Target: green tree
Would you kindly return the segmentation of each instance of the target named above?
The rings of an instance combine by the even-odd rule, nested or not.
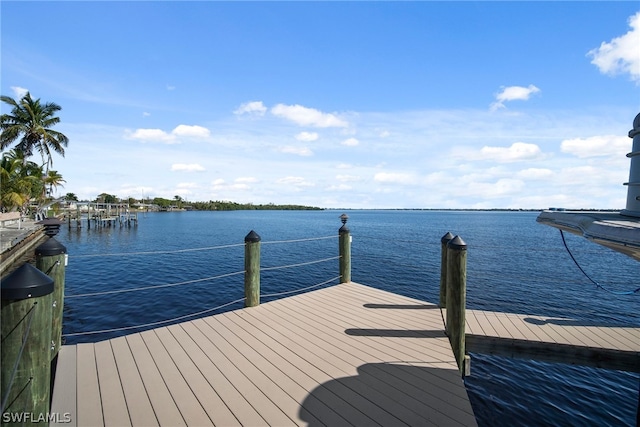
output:
[[[77,202],[79,201],[78,198],[75,193],[67,193],[65,196],[65,201],[71,202],[73,201]]]
[[[0,100],[12,107],[11,113],[0,115],[0,127],[2,131],[0,138],[0,149],[4,150],[16,142],[14,149],[22,154],[25,159],[33,155],[34,150],[41,154],[43,163],[47,170],[53,164],[52,151],[64,156],[64,149],[68,144],[68,138],[63,134],[51,128],[61,121],[55,114],[61,110],[60,106],[51,102],[42,104],[39,99],[33,99],[28,91],[19,101],[7,96],[1,96]]]
[[[22,153],[15,150],[11,150],[3,154],[0,164],[0,205],[3,210],[10,211],[18,209],[26,210],[29,203],[32,198],[38,198],[42,195],[43,184],[41,179],[42,173],[42,168],[33,162],[28,161],[23,157]]]
[[[62,183],[66,182],[60,174],[56,171],[50,169],[44,179],[44,183],[48,186],[49,197],[53,197],[53,190],[59,186],[63,187]]]

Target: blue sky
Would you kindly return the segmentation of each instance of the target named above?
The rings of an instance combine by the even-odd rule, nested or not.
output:
[[[239,202],[301,204],[332,208],[625,208],[631,139],[626,136],[640,107],[640,6],[635,2],[25,2],[1,2],[1,93],[18,99],[28,89],[33,97],[61,104],[59,129],[71,139],[64,158],[55,156],[53,166],[67,181],[57,194],[71,193],[90,200],[104,192],[121,197],[179,197],[191,201],[228,200]]]

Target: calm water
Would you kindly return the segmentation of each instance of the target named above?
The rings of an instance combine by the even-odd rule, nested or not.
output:
[[[67,295],[64,324],[66,343],[96,341],[135,331],[129,330],[83,335],[70,334],[148,324],[208,310],[243,297],[243,238],[252,229],[262,237],[261,267],[280,267],[337,257],[337,233],[341,211],[237,211],[233,212],[186,212],[141,214],[137,227],[63,229],[57,239],[69,249],[69,264],[66,271]],[[468,245],[467,303],[469,308],[550,316],[566,316],[586,325],[640,325],[640,295],[620,296],[597,288],[576,268],[563,247],[559,231],[536,223],[534,212],[347,211],[352,235],[352,280],[437,304],[439,291],[440,238],[448,231],[461,236]],[[480,426],[635,426],[639,381],[637,374],[472,354],[472,374],[465,381]],[[566,236],[568,245],[585,270],[595,281],[615,292],[637,289],[640,263],[571,234]],[[336,259],[296,267],[271,269],[261,273],[262,294],[273,294],[324,283],[337,284],[338,263]],[[74,297],[70,296],[161,285],[153,290]],[[226,310],[243,307],[241,302],[221,309]],[[331,237],[308,241],[303,239]]]

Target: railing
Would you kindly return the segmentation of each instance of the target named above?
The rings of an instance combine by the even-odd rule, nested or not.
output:
[[[242,302],[246,308],[259,305],[260,301],[265,301],[338,283],[350,281],[350,233],[346,226],[347,217],[342,218],[343,225],[340,229],[338,235],[275,241],[262,242],[260,236],[253,230],[246,236],[244,244],[231,244],[208,247],[171,250],[83,255],[72,257],[76,259],[125,257],[129,260],[136,256],[176,255],[201,251],[213,251],[244,247],[244,269],[224,272],[213,276],[163,284],[145,285],[129,288],[79,293],[68,293],[64,298],[71,300],[88,298],[97,299],[110,296],[126,295],[144,291],[153,291],[207,282],[218,281],[224,283],[236,276],[244,275],[244,297],[239,297],[215,306],[174,317],[131,325],[127,325],[83,331],[79,330],[67,332],[62,336],[72,341],[79,337],[100,335],[112,337],[116,334],[142,330],[192,319],[233,307]],[[262,266],[260,258],[262,246],[299,244],[337,239],[339,243],[339,255],[299,261],[294,263]],[[323,279],[317,283],[307,284],[304,279],[296,280],[296,283],[303,283],[302,287],[265,293],[260,291],[260,279],[265,277],[271,282],[275,281],[272,272],[325,264],[338,261],[338,274]]]

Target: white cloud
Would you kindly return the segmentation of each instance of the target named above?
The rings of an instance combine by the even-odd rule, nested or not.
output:
[[[11,90],[12,90],[14,94],[16,99],[21,99],[25,96],[28,91],[28,89],[17,86],[11,86]]]
[[[520,194],[525,187],[525,185],[523,181],[516,179],[503,178],[491,183],[483,182],[476,182],[475,180],[471,179],[464,188],[468,194],[476,197],[480,195],[484,198],[498,198],[507,196]],[[466,177],[462,177],[462,181],[464,181]]]
[[[579,138],[564,140],[561,144],[561,151],[575,156],[581,158],[608,156],[618,156],[623,157],[632,147],[632,140],[626,136],[606,135],[601,136],[596,136],[585,138]]]
[[[496,94],[496,101],[490,105],[491,110],[494,111],[500,108],[505,108],[504,102],[516,100],[528,100],[532,94],[540,92],[540,89],[533,85],[529,85],[528,87],[516,86],[503,87],[502,91]]]
[[[528,168],[517,172],[516,176],[519,178],[525,179],[538,180],[551,178],[554,174],[552,170],[544,168]]]
[[[286,146],[281,146],[283,147],[278,147],[278,151],[289,154],[295,154],[301,156],[312,156],[313,154],[312,149],[311,151],[308,147]]]
[[[274,115],[291,121],[302,126],[311,126],[323,128],[334,127],[347,127],[348,123],[344,120],[331,113],[324,113],[318,110],[312,108],[308,108],[300,105],[290,105],[278,104],[272,108],[270,112]]]
[[[253,101],[241,104],[239,108],[234,111],[234,114],[238,115],[247,114],[264,115],[267,110],[262,101]]]
[[[347,146],[355,146],[359,145],[359,141],[355,138],[350,138],[348,139],[343,141],[341,144]]]
[[[538,145],[521,142],[517,142],[508,147],[497,147],[485,146],[481,148],[479,158],[481,160],[491,160],[499,162],[512,162],[539,159],[544,156]]]
[[[210,136],[210,131],[206,128],[195,125],[179,125],[169,133],[160,129],[149,129],[141,128],[134,131],[127,131],[126,136],[131,139],[136,139],[144,142],[149,141],[158,141],[168,143],[178,143],[178,137],[195,138],[206,138]]]
[[[294,137],[298,140],[301,141],[309,142],[317,140],[319,138],[319,134],[314,132],[301,132]]]
[[[195,125],[191,126],[187,125],[179,125],[172,131],[172,135],[179,137],[184,137],[205,138],[209,137],[210,133],[209,129],[199,126]]]
[[[195,164],[197,163],[190,164],[176,163],[171,166],[171,171],[179,171],[196,172],[205,171],[206,169],[202,166],[199,164]]]
[[[335,179],[341,182],[354,182],[359,181],[362,179],[358,176],[352,175],[344,175],[340,174],[335,176]]]
[[[239,183],[245,183],[243,184],[252,183],[257,183],[259,180],[257,178],[253,177],[239,177],[235,179],[234,182]]]
[[[147,112],[143,112],[142,115],[143,117],[147,117],[151,116],[151,113]]]
[[[326,188],[325,190],[328,191],[348,191],[352,190],[352,186],[345,184],[338,184],[336,185],[332,185]]]
[[[400,184],[404,185],[409,184],[415,184],[415,178],[411,174],[403,173],[379,172],[374,175],[374,181],[385,184]]]
[[[166,88],[168,91],[172,91],[176,89],[176,87],[172,85],[167,85]]]
[[[289,176],[287,177],[281,178],[276,181],[276,183],[284,185],[288,185],[296,187],[309,187],[314,186],[314,184],[306,180],[305,178],[297,176]]]
[[[170,143],[175,140],[175,136],[168,133],[160,129],[136,129],[134,132],[129,134],[128,137],[134,139],[145,141],[160,141]]]
[[[640,85],[640,12],[638,12],[629,18],[628,22],[631,29],[625,34],[619,37],[614,38],[609,42],[602,42],[599,48],[592,49],[586,54],[592,58],[591,63],[597,66],[601,73],[606,74],[611,76],[628,73],[632,81]]]

